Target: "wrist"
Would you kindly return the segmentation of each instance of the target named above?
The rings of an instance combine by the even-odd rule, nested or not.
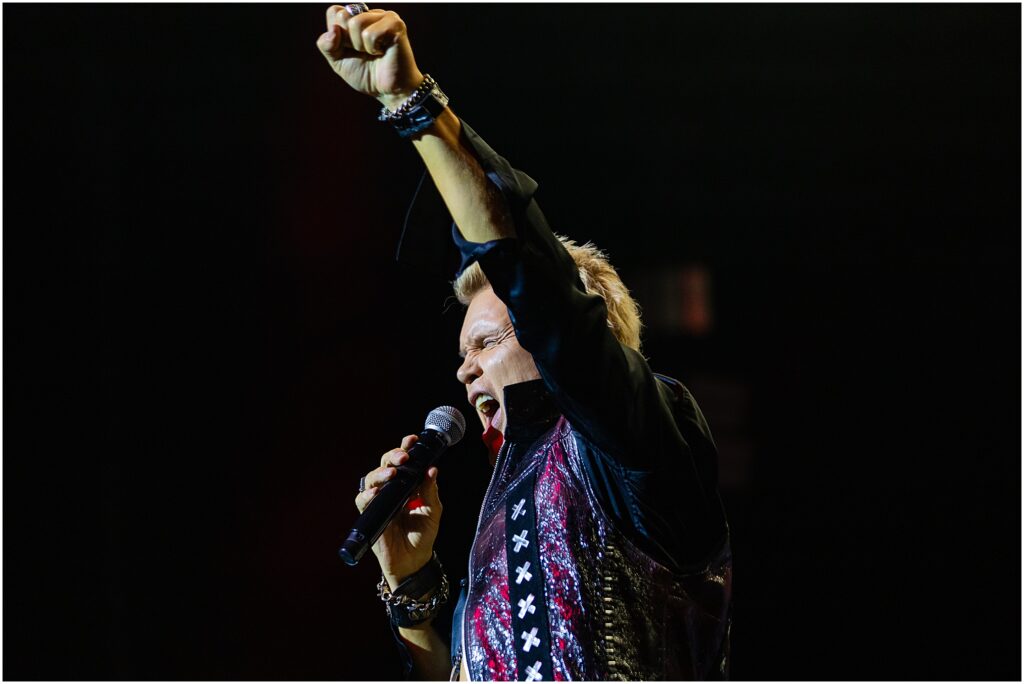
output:
[[[407,99],[413,95],[424,80],[424,75],[417,71],[415,76],[411,78],[406,86],[392,92],[379,94],[376,99],[380,104],[392,112],[396,111]]]
[[[434,566],[436,555],[432,551],[426,557],[398,570],[392,569],[382,571],[383,576],[392,592],[406,596],[413,600],[419,600],[430,595],[437,586],[441,572],[439,564]]]
[[[429,74],[425,74],[420,84],[413,93],[400,103],[393,112],[385,104],[377,117],[379,121],[391,124],[402,139],[414,138],[424,131],[432,127],[438,118],[442,116],[447,110],[449,99],[441,90],[437,83]]]
[[[449,584],[436,554],[432,554],[430,559],[421,569],[404,579],[393,587],[389,584],[388,575],[383,575],[378,586],[378,595],[385,604],[390,619],[396,627],[414,627],[429,621],[449,598]]]
[[[403,584],[406,579],[415,575],[427,566],[424,564],[421,568],[413,572],[403,575],[395,575],[387,573],[383,573],[384,578],[390,588],[394,591]],[[420,601],[428,599],[436,587],[431,587],[424,591],[415,591],[418,595],[411,595],[407,592],[402,592],[403,594],[414,600]]]

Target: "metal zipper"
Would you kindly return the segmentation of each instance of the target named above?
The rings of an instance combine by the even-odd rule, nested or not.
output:
[[[449,677],[449,681],[458,681],[461,669],[462,659],[462,654],[464,650],[464,645],[460,650],[457,656],[456,661],[452,669]]]
[[[499,450],[491,477],[482,503],[474,536],[474,547],[490,495],[495,481],[504,464],[504,458],[511,449],[512,443],[504,442]],[[473,579],[473,564],[474,550],[471,546],[468,567],[468,579],[465,606],[469,608]],[[462,637],[461,646],[462,651],[459,655],[460,667],[462,655],[466,650],[465,629],[468,613],[468,609],[464,614],[461,626]],[[470,680],[473,676],[469,672]]]

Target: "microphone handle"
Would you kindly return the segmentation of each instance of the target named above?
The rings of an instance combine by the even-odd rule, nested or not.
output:
[[[396,467],[396,475],[384,485],[355,522],[351,531],[339,550],[339,555],[346,564],[354,566],[375,542],[423,481],[427,471],[438,459],[448,446],[446,439],[438,431],[427,429],[419,434],[417,442],[408,450],[409,458],[405,463]]]

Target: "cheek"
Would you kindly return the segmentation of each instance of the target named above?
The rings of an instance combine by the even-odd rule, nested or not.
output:
[[[497,383],[503,380],[507,366],[505,360],[507,356],[505,349],[498,347],[481,352],[478,358],[478,363],[485,377],[489,378]],[[500,386],[495,388],[500,389]]]
[[[481,357],[480,364],[486,375],[495,381],[496,389],[501,389],[505,386],[534,379],[540,379],[540,375],[531,355],[516,342],[512,342],[495,347],[487,354]]]
[[[516,382],[521,382],[541,378],[532,356],[515,341],[509,347],[505,355],[504,364],[506,365],[509,384]]]

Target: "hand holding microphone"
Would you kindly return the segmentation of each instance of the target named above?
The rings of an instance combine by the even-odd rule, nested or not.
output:
[[[370,544],[390,586],[395,587],[403,579],[419,570],[430,560],[439,525],[442,509],[437,487],[437,469],[434,465],[445,449],[461,440],[465,430],[465,420],[458,410],[450,407],[440,407],[429,414],[423,431],[418,435],[405,436],[400,447],[382,455],[380,466],[364,476],[365,490],[356,495],[355,502],[360,514],[339,553],[346,563],[354,566]],[[409,511],[404,504],[417,491],[423,504]]]

